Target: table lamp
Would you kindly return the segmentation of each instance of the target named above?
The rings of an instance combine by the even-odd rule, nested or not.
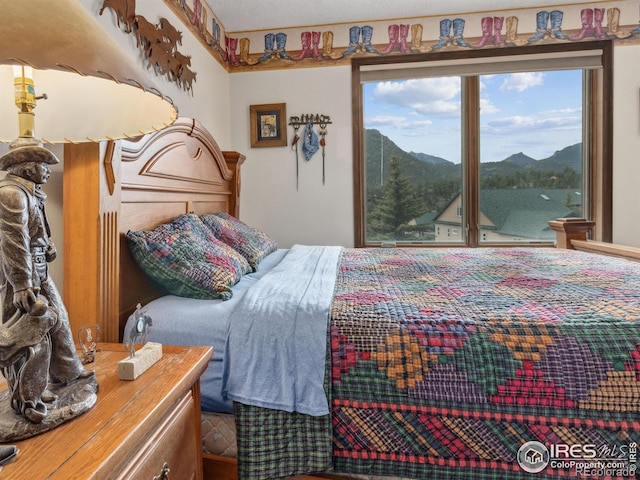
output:
[[[163,96],[141,68],[122,50],[78,0],[23,0],[19,2],[5,2],[0,19],[0,90],[0,142],[11,142],[25,132],[18,132],[18,122],[13,114],[17,100],[11,92],[15,85],[36,92],[37,108],[33,96],[27,98],[29,112],[21,112],[20,119],[36,116],[36,131],[32,133],[44,143],[84,142],[134,137],[164,128],[177,118],[177,110],[170,98]],[[20,84],[14,82],[14,66],[32,67],[33,77]],[[15,71],[20,76],[22,68]]]
[[[0,365],[9,387],[0,397],[0,442],[19,440],[45,432],[89,410],[96,402],[98,385],[91,370],[86,370],[78,358],[65,307],[55,286],[47,274],[47,263],[55,258],[44,207],[46,197],[40,187],[48,178],[50,165],[59,161],[44,145],[50,143],[79,143],[135,137],[161,129],[173,123],[177,117],[177,109],[169,98],[161,94],[147,75],[117,44],[78,0],[23,0],[3,3],[0,25],[0,142],[9,143],[9,150],[0,157],[0,169],[8,171],[0,183],[0,280],[8,285],[2,296],[3,316],[0,328]]]

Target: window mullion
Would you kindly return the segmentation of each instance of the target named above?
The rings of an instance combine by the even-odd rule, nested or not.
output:
[[[479,205],[479,128],[480,122],[479,77],[475,76],[463,77],[462,84],[462,123],[462,142],[463,179],[464,219],[467,231],[466,243],[470,247],[477,247],[479,243],[479,224],[480,220]]]

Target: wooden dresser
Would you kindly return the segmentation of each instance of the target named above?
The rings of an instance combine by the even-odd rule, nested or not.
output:
[[[212,354],[211,347],[177,347],[163,346],[163,356],[158,362],[134,381],[121,381],[118,377],[117,366],[119,361],[127,357],[127,352],[122,344],[100,344],[95,363],[86,366],[96,369],[99,386],[97,403],[91,410],[51,431],[16,443],[21,452],[1,470],[0,478],[20,480],[59,479],[98,479],[202,479],[202,462],[200,428],[200,402],[199,379],[205,369]],[[171,472],[163,477],[163,470]]]

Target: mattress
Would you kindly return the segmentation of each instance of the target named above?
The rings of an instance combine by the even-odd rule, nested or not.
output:
[[[236,458],[237,454],[236,431],[235,422],[233,414],[221,413],[203,412],[201,416],[201,426],[202,452],[232,458]]]

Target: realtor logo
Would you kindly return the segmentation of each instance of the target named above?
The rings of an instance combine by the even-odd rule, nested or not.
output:
[[[545,445],[537,441],[529,441],[522,445],[518,451],[517,458],[518,463],[523,470],[529,473],[538,473],[545,469],[549,463],[550,457],[549,452]]]

